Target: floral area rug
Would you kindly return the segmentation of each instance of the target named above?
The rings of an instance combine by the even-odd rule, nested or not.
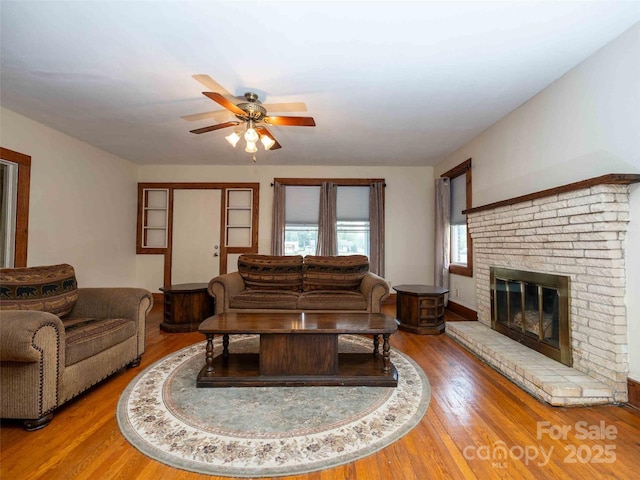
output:
[[[430,389],[427,377],[415,361],[391,348],[391,359],[399,374],[398,387],[273,387],[195,388],[197,373],[205,364],[205,341],[180,350],[155,363],[136,377],[124,391],[119,401],[116,415],[121,432],[130,443],[145,455],[172,467],[210,475],[237,477],[265,477],[301,474],[331,468],[367,456],[394,442],[409,432],[423,417],[429,405]],[[259,351],[259,338],[255,335],[231,335],[230,340],[230,353]],[[339,344],[340,351],[372,351],[372,339],[351,335],[342,335]],[[217,337],[214,347],[216,353],[221,353],[221,339]]]

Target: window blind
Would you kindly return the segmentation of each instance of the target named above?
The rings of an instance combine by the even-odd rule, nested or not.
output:
[[[370,186],[339,186],[337,190],[337,198],[336,217],[337,221],[369,221],[369,204]]]
[[[289,225],[293,224],[298,225],[318,225],[319,212],[320,186],[285,186],[285,223]]]
[[[450,185],[451,191],[450,223],[452,225],[466,225],[466,215],[462,214],[462,211],[466,209],[466,175],[461,175],[451,179]]]

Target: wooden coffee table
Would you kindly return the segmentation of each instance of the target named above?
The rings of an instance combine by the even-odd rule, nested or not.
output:
[[[397,387],[398,372],[390,360],[390,335],[398,330],[396,320],[384,314],[348,313],[224,313],[207,318],[201,323],[198,330],[207,337],[206,362],[197,378],[197,387],[280,386],[376,386]],[[371,353],[338,353],[338,337],[342,334],[360,334],[373,335],[373,347]],[[259,353],[229,353],[229,334],[260,334]],[[223,353],[214,358],[213,338],[217,334],[223,335]],[[383,339],[382,354],[379,350],[380,334]]]

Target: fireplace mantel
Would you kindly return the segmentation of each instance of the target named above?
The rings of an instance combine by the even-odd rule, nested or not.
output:
[[[468,209],[463,211],[464,214],[469,214],[511,205],[559,194],[583,189],[598,185],[628,185],[640,182],[640,174],[608,174],[588,179],[524,195]]]

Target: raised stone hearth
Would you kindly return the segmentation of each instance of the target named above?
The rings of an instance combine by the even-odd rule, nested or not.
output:
[[[625,240],[629,214],[629,184],[640,181],[640,176],[612,174],[521,197],[467,210],[469,231],[473,240],[478,322],[449,322],[446,328],[447,333],[499,371],[537,397],[554,405],[584,405],[627,401],[628,349],[627,340]],[[569,314],[573,368],[561,364],[491,329],[490,267],[496,267],[569,276]]]
[[[481,323],[474,322],[449,322],[446,327],[447,334],[481,358],[491,366],[536,397],[555,406],[595,405],[615,402],[613,388],[580,371],[562,364],[517,342]]]

